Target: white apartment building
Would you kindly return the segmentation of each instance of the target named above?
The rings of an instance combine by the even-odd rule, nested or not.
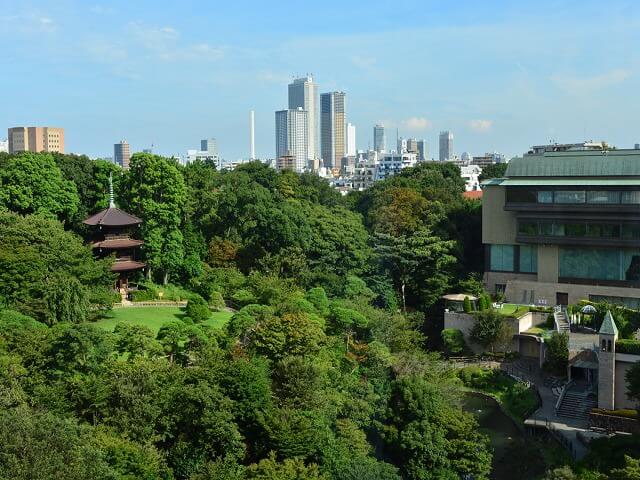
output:
[[[294,109],[275,111],[276,149],[276,158],[281,158],[285,156],[291,156],[295,157],[295,171],[300,172],[305,170],[309,157],[308,126],[307,122],[308,118],[307,112],[301,108]]]

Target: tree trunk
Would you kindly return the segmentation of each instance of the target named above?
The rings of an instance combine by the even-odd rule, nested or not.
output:
[[[405,283],[406,282],[402,281],[401,288],[402,297],[403,307],[403,311],[406,316],[406,306],[405,287]]]
[[[165,287],[168,283],[168,274],[166,271],[163,275],[163,285],[165,285]]]

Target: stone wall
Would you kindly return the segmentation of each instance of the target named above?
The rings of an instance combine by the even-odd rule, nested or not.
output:
[[[590,427],[601,428],[609,431],[624,432],[636,434],[640,434],[640,422],[635,419],[591,412],[589,415],[589,423]]]

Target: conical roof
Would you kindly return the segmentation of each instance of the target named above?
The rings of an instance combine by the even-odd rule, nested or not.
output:
[[[606,315],[600,328],[599,333],[602,334],[610,335],[614,336],[618,334],[618,330],[616,326],[612,315],[610,311],[607,311]]]
[[[123,211],[116,207],[111,206],[91,216],[83,221],[84,224],[92,226],[102,225],[105,226],[124,226],[142,224],[142,219]]]

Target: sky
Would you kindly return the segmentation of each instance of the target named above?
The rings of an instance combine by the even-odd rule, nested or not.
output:
[[[0,0],[0,134],[11,126],[45,125],[65,127],[66,152],[84,153],[92,157],[112,156],[114,143],[126,138],[134,151],[153,146],[156,153],[181,156],[189,148],[198,148],[200,139],[214,137],[225,160],[237,160],[249,156],[249,110],[256,110],[256,156],[271,159],[275,151],[274,112],[287,107],[287,85],[295,75],[313,74],[320,92],[341,90],[347,93],[347,121],[356,125],[358,149],[372,145],[373,125],[381,121],[387,128],[387,145],[398,135],[428,140],[431,156],[438,158],[438,134],[442,129],[454,132],[454,152],[521,154],[534,144],[602,139],[623,149],[640,142],[640,3],[636,1],[499,1],[495,0],[295,1],[148,1]]]

